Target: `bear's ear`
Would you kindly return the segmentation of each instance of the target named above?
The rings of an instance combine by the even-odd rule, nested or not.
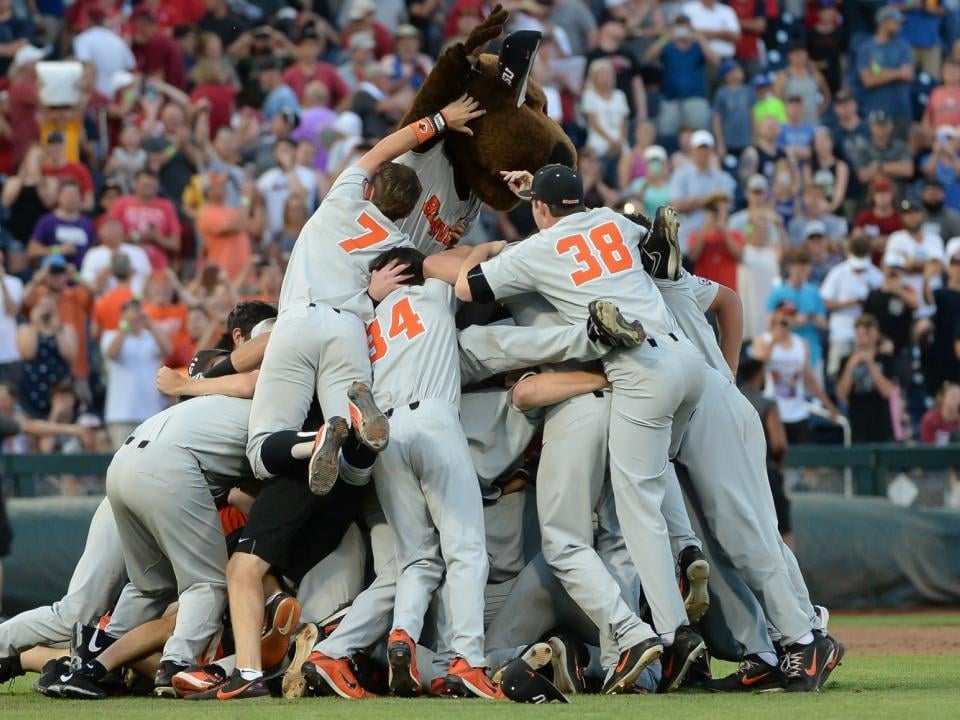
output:
[[[494,7],[491,13],[485,20],[472,30],[465,43],[465,48],[468,55],[476,56],[488,42],[498,37],[509,19],[509,13],[499,4]]]

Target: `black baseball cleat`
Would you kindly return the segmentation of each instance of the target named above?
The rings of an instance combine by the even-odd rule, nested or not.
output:
[[[638,209],[634,208],[628,213],[626,207],[623,214],[625,218],[642,227],[649,232],[653,226],[653,221]]]
[[[785,647],[781,663],[781,668],[786,680],[786,692],[812,692],[819,691],[824,672],[832,662],[837,652],[834,641],[826,636],[815,633],[813,641],[807,645],[795,644]]]
[[[735,672],[725,677],[707,681],[701,686],[715,692],[782,692],[786,685],[786,680],[779,666],[773,666],[769,665],[756,656],[746,656],[740,664]]]
[[[661,662],[662,676],[656,692],[663,693],[678,690],[689,670],[697,660],[706,650],[706,646],[702,638],[690,626],[680,626],[676,631],[673,644],[664,650]]]
[[[619,694],[632,692],[637,679],[645,668],[653,662],[661,657],[664,651],[664,647],[659,637],[654,637],[643,641],[622,652],[617,664],[601,690],[602,694]]]
[[[692,545],[685,548],[680,552],[678,562],[680,573],[680,590],[687,613],[688,621],[692,624],[700,621],[706,613],[709,608],[710,601],[708,589],[708,582],[710,571],[710,567],[700,548]]]
[[[385,414],[379,409],[374,401],[372,393],[368,386],[359,382],[354,382],[348,390],[349,411],[351,425],[361,443],[376,453],[382,452],[389,443],[389,421]]]
[[[308,485],[313,494],[321,496],[328,494],[333,487],[338,477],[340,450],[349,435],[349,429],[344,418],[335,416],[331,418],[321,427],[316,436],[308,467]]]
[[[258,700],[270,697],[270,692],[262,676],[254,680],[244,680],[238,669],[234,669],[233,673],[222,683],[204,692],[194,694],[184,699],[188,701],[217,700],[223,701],[230,700]]]
[[[158,697],[168,697],[173,698],[177,697],[176,691],[173,685],[173,677],[179,673],[190,668],[190,664],[167,660],[161,662],[159,667],[154,677],[154,689],[153,694]]]
[[[838,665],[842,664],[842,660],[845,655],[845,646],[835,638],[826,634],[826,638],[832,642],[834,646],[834,656],[824,669],[820,682],[821,689],[825,686],[832,672]]]
[[[601,299],[590,301],[588,306],[589,316],[587,326],[588,336],[591,340],[612,347],[632,348],[641,344],[647,337],[640,321],[627,321],[620,312],[618,307],[611,302]]]
[[[58,693],[59,697],[70,699],[97,700],[102,700],[108,697],[109,693],[105,690],[91,677],[82,671],[78,671],[71,674],[66,681],[58,683]]]
[[[561,635],[549,637],[547,643],[552,651],[550,661],[553,673],[553,683],[562,694],[578,694],[585,693],[587,689],[583,673],[583,669],[589,661],[586,647]]]
[[[76,622],[70,646],[71,656],[71,666],[74,670],[78,670],[85,664],[95,659],[105,650],[117,640],[112,638],[103,630],[96,626],[91,626]]]
[[[651,226],[641,245],[641,251],[644,266],[650,275],[656,279],[675,280],[679,279],[683,258],[678,238],[679,222],[676,210],[670,206],[665,205],[658,208]]]
[[[40,675],[33,685],[33,689],[42,695],[51,696],[50,689],[61,682],[61,676],[67,677],[71,671],[70,657],[65,656],[60,658],[47,661],[43,666]]]
[[[17,677],[23,676],[25,672],[21,666],[19,654],[14,656],[4,657],[0,658],[0,684],[5,683]]]
[[[553,651],[550,642],[543,642],[530,645],[517,657],[523,660],[532,670],[539,671],[546,666],[551,664],[553,657]],[[497,685],[502,685],[504,674],[510,666],[513,661],[512,660],[499,667],[491,676],[492,682]],[[553,670],[552,665],[549,670],[552,674]]]
[[[681,684],[681,687],[688,688],[699,688],[706,687],[707,683],[712,681],[711,665],[709,651],[704,651],[691,666]]]

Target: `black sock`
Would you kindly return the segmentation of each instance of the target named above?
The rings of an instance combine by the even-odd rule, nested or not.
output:
[[[267,437],[261,448],[261,459],[266,469],[273,475],[293,475],[306,472],[307,460],[295,459],[292,455],[292,449],[295,445],[305,442],[312,442],[313,434],[302,434],[296,431],[277,431]]]
[[[360,442],[355,430],[351,428],[350,434],[346,441],[341,448],[343,459],[352,467],[359,469],[366,469],[372,467],[376,459],[376,453]]]
[[[82,670],[83,674],[87,676],[95,682],[99,683],[109,672],[98,660],[91,660],[84,665]]]
[[[7,668],[11,677],[16,677],[24,675],[25,673],[21,663],[21,659],[19,655],[15,655],[3,659],[7,661]]]

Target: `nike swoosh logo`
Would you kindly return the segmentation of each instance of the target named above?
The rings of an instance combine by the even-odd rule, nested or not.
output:
[[[817,659],[817,650],[814,650],[813,657],[811,663],[809,667],[805,669],[805,673],[810,677],[814,677],[816,675]]]
[[[59,677],[59,681],[63,683],[68,682],[69,682],[72,677],[72,673],[70,674],[64,675],[60,675]]]
[[[357,684],[351,681],[346,677],[342,671],[338,671],[339,674],[343,682],[349,689],[354,690],[357,688]]]
[[[103,648],[103,646],[97,644],[97,640],[99,636],[99,630],[95,631],[88,644],[88,648],[91,653],[96,653],[100,652]]]
[[[768,677],[771,673],[768,672],[761,675],[753,677],[743,677],[740,682],[745,686],[751,686],[759,682]]]
[[[616,673],[622,672],[626,666],[632,653],[629,649],[626,654],[622,657],[615,669]]]
[[[221,688],[217,692],[217,699],[222,700],[228,700],[240,694],[250,687],[254,683],[248,682],[237,689],[226,692]]]

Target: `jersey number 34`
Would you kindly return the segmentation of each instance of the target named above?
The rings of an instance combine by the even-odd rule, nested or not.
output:
[[[570,274],[571,281],[578,287],[601,277],[605,268],[610,275],[632,268],[633,259],[618,227],[613,221],[593,227],[586,235],[580,234],[564,237],[557,242],[556,250],[561,256],[573,251],[573,258],[578,264],[578,269]]]
[[[393,306],[389,330],[387,335],[391,340],[403,334],[410,341],[425,331],[421,318],[414,310],[409,298],[404,298]],[[367,327],[367,333],[370,362],[374,363],[387,355],[388,347],[379,319],[374,321]]]

